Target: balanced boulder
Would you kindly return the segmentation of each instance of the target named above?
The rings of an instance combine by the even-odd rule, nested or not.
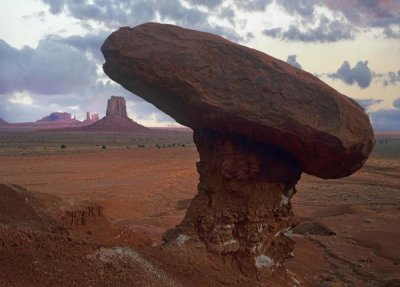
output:
[[[194,129],[194,140],[200,156],[197,166],[200,177],[198,193],[192,202],[182,223],[165,234],[165,242],[173,242],[185,238],[186,243],[202,241],[209,252],[234,257],[244,272],[267,270],[269,272],[281,266],[285,258],[291,257],[294,242],[292,237],[293,215],[290,199],[296,191],[295,186],[303,172],[324,178],[337,178],[347,176],[361,168],[371,151],[374,143],[373,134],[368,116],[356,102],[338,92],[314,76],[259,51],[236,44],[216,35],[164,24],[148,23],[132,28],[124,27],[111,34],[103,44],[102,51],[106,60],[103,69],[109,77],[137,95],[150,102],[182,124]]]

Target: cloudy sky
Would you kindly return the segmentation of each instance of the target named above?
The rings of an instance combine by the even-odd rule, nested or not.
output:
[[[131,117],[140,123],[151,126],[164,126],[174,124],[173,120],[139,98],[107,79],[101,68],[104,60],[99,49],[108,34],[121,26],[133,26],[150,21],[168,23],[218,34],[231,40],[257,49],[316,75],[342,93],[356,99],[369,113],[375,129],[400,130],[400,0],[172,0],[0,0],[0,92],[0,117],[10,122],[34,121],[53,111],[68,111],[83,120],[86,111],[97,112],[104,116],[107,100],[112,94],[125,96],[128,102],[128,111]]]

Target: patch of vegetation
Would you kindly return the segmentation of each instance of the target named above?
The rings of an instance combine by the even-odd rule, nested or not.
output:
[[[400,158],[400,139],[394,139],[388,138],[386,139],[378,139],[375,144],[372,154],[374,156],[388,158]]]
[[[61,150],[65,153],[92,152],[98,152],[104,149],[124,149],[136,147],[140,144],[140,148],[150,148],[161,149],[169,147],[179,148],[180,147],[193,147],[192,133],[171,133],[167,132],[158,134],[148,135],[141,135],[118,133],[111,134],[95,133],[86,134],[82,133],[48,132],[34,131],[36,132],[24,131],[0,131],[0,156],[13,156],[46,155],[56,153]]]
[[[60,147],[61,149],[65,149],[67,146],[64,144],[63,143]]]

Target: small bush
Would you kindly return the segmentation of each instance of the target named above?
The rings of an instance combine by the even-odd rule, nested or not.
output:
[[[106,149],[107,148],[106,145],[102,145],[102,149]]]
[[[60,147],[61,149],[65,149],[66,147],[65,143],[64,145],[63,143]]]

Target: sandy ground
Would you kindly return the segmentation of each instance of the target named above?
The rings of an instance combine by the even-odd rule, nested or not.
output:
[[[49,235],[42,230],[32,234],[20,234],[0,220],[0,235],[3,234],[3,242],[0,246],[0,286],[230,286],[255,286],[254,283],[237,283],[229,273],[229,269],[214,264],[213,270],[207,269],[207,261],[198,259],[192,267],[184,266],[178,255],[155,250],[164,231],[180,222],[190,201],[196,193],[198,178],[194,163],[199,159],[194,147],[185,148],[108,150],[75,154],[0,157],[0,183],[21,185],[31,193],[40,195],[44,202],[62,205],[64,211],[77,206],[87,208],[88,204],[103,208],[101,216],[90,219],[90,224],[75,227],[67,231],[67,238],[64,233]],[[293,258],[288,260],[286,266],[293,279],[289,286],[400,286],[400,159],[375,156],[368,160],[364,168],[350,177],[338,180],[322,180],[303,174],[293,201],[295,215],[299,222],[295,236],[296,244]],[[36,245],[36,239],[51,236],[46,246]],[[261,282],[259,286],[283,286],[277,281]],[[5,247],[16,238],[21,242],[13,250]],[[56,252],[62,254],[54,260]],[[56,203],[58,198],[62,200],[62,204]],[[98,275],[100,279],[90,278]]]

